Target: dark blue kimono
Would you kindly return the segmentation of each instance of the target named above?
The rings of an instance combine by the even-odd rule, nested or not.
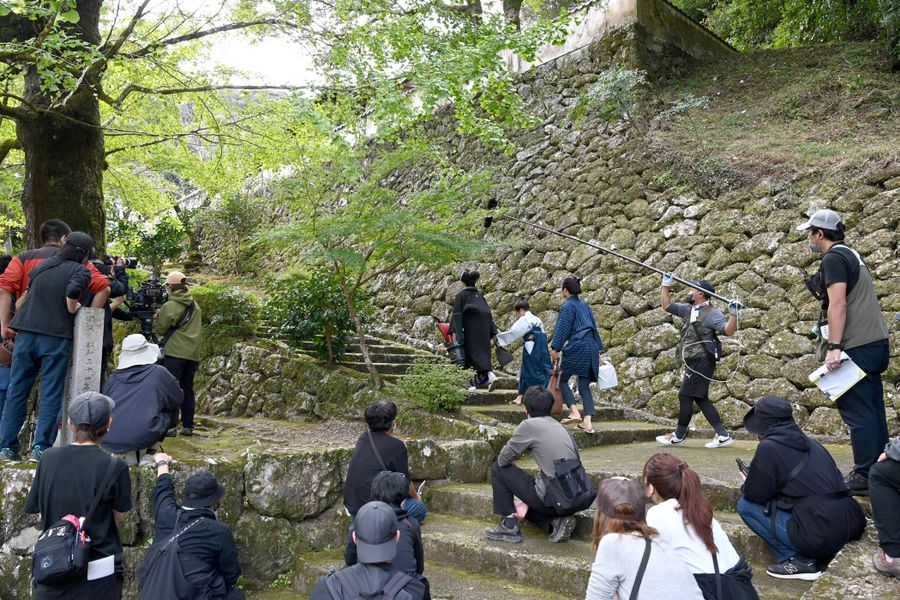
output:
[[[594,317],[589,307],[576,296],[572,295],[566,300],[561,309],[552,340],[552,349],[562,352],[561,373],[586,377],[592,382],[597,381],[599,370],[599,356],[604,349]]]
[[[518,394],[522,396],[528,388],[537,385],[545,388],[549,385],[551,367],[546,334],[540,326],[536,325],[522,338],[524,342],[533,341],[534,345],[530,353],[523,348],[522,361],[519,379]]]

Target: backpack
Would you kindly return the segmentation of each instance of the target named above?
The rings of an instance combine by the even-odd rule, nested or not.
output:
[[[116,457],[111,457],[98,491],[86,515],[80,518],[75,515],[67,515],[42,532],[34,546],[32,561],[32,576],[35,583],[44,585],[57,586],[86,579],[89,559],[91,538],[83,528],[84,523],[92,517],[98,506],[101,499],[105,496],[112,484],[117,462]]]
[[[403,597],[410,597],[403,589],[414,578],[408,574],[401,572],[394,572],[381,589],[374,592],[367,592],[360,587],[356,578],[351,575],[346,568],[333,572],[345,600],[369,599],[394,600],[403,592]]]
[[[203,516],[192,521],[178,532],[165,540],[154,544],[148,549],[145,559],[138,570],[139,600],[158,600],[162,598],[169,600],[195,600],[209,598],[207,582],[189,582],[184,572],[197,572],[197,568],[190,568],[191,564],[200,560],[190,555],[181,555],[177,539],[200,522],[206,520]],[[179,509],[176,514],[176,526],[183,511]],[[205,566],[201,572],[209,572],[209,567]]]
[[[580,461],[580,455],[573,438],[571,440],[576,456],[572,459],[561,458],[553,461],[555,472],[554,476],[550,477],[540,473],[546,485],[544,497],[544,506],[553,509],[559,516],[567,516],[588,508],[592,505],[597,495],[592,481]]]

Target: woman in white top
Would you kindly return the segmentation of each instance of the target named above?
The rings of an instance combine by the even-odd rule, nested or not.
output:
[[[614,477],[605,480],[599,488],[593,531],[593,542],[596,554],[587,589],[586,600],[611,600],[617,596],[619,600],[658,599],[674,597],[672,592],[677,590],[677,599],[702,600],[703,596],[690,571],[678,557],[673,555],[654,539],[659,535],[645,521],[645,497],[638,482],[622,477]],[[645,568],[640,569],[646,555]]]
[[[520,339],[524,339],[523,350],[523,355],[519,378],[518,397],[509,403],[518,405],[522,403],[523,394],[529,387],[537,385],[544,388],[548,387],[550,376],[550,358],[547,339],[541,319],[531,313],[528,302],[521,298],[514,303],[514,311],[518,318],[510,329],[497,334],[497,341],[500,346],[506,346]]]
[[[657,453],[646,462],[643,473],[646,494],[657,504],[647,511],[647,523],[660,533],[660,542],[680,557],[694,575],[705,597],[710,600],[737,600],[741,598],[758,598],[751,581],[752,571],[734,548],[718,521],[714,518],[712,508],[702,492],[700,477],[680,457],[667,453]],[[717,582],[717,573],[724,576]],[[720,598],[717,589],[722,589]]]

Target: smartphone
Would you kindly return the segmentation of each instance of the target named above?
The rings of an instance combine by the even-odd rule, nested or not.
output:
[[[749,465],[748,465],[740,458],[736,458],[735,461],[739,469],[744,475],[748,475],[749,471]]]
[[[417,490],[418,495],[421,497],[421,495],[426,483],[426,480],[423,480],[419,486]]]

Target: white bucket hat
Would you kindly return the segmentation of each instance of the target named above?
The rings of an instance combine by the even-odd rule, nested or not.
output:
[[[159,349],[158,345],[149,343],[142,334],[131,334],[124,339],[122,343],[122,347],[117,366],[118,370],[126,369],[130,367],[141,365],[155,364],[159,356]]]

